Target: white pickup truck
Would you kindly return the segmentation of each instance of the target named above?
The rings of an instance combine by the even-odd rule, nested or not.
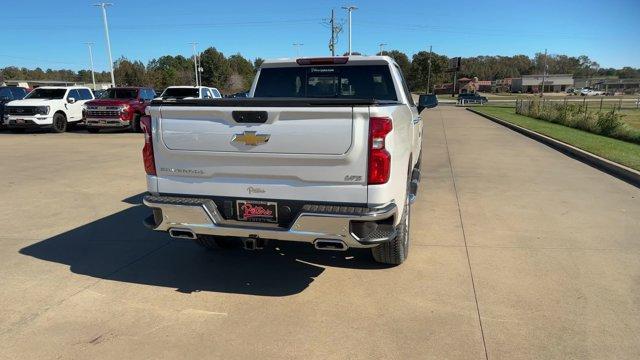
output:
[[[22,131],[26,129],[41,128],[48,128],[57,133],[65,132],[69,128],[81,123],[83,119],[83,106],[86,102],[95,99],[89,88],[76,86],[66,87],[53,87],[40,87],[30,92],[24,99],[11,101],[5,108],[6,115],[5,125],[13,131]]]
[[[423,122],[419,114],[422,107],[415,105],[398,65],[388,56],[354,56],[350,57],[310,58],[264,61],[255,79],[248,99],[183,100],[175,99],[153,100],[142,120],[145,139],[143,154],[149,194],[143,202],[154,211],[144,222],[151,229],[168,232],[172,237],[192,239],[207,248],[222,248],[242,243],[246,249],[262,248],[268,239],[311,243],[319,250],[345,250],[349,248],[371,248],[374,260],[388,264],[400,264],[407,258],[409,246],[410,204],[415,200],[419,181]]]

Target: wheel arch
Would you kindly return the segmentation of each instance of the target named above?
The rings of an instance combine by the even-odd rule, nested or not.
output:
[[[53,115],[55,116],[57,114],[61,114],[66,118],[64,119],[68,120],[68,117],[64,110],[60,109],[56,111],[55,111]]]

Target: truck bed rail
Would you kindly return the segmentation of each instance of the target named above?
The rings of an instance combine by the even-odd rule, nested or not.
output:
[[[334,106],[375,106],[398,105],[398,101],[367,99],[324,98],[264,98],[233,98],[211,99],[155,99],[151,102],[151,106],[184,106],[207,107],[312,107],[325,106],[329,107]]]

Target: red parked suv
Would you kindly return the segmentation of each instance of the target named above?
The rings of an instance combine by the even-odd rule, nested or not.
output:
[[[140,132],[140,117],[144,115],[146,107],[155,96],[155,92],[152,88],[140,87],[114,87],[106,90],[100,98],[87,102],[84,107],[84,112],[85,124],[89,132],[96,133],[105,128],[129,128],[134,132]]]

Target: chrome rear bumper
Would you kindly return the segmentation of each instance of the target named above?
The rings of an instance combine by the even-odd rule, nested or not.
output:
[[[160,196],[146,195],[143,200],[144,204],[154,210],[154,215],[145,220],[145,225],[157,231],[184,230],[197,234],[251,238],[274,239],[278,240],[313,243],[320,239],[325,240],[339,240],[343,242],[349,247],[360,248],[373,247],[380,243],[394,239],[397,234],[394,225],[397,208],[393,202],[380,207],[366,208],[309,205],[304,207],[296,217],[289,228],[284,228],[273,224],[251,223],[224,219],[213,200],[205,198],[190,198],[170,196]],[[375,222],[377,227],[364,237],[357,236],[352,230],[352,222]],[[384,222],[387,219],[386,224],[377,226],[378,222]]]

